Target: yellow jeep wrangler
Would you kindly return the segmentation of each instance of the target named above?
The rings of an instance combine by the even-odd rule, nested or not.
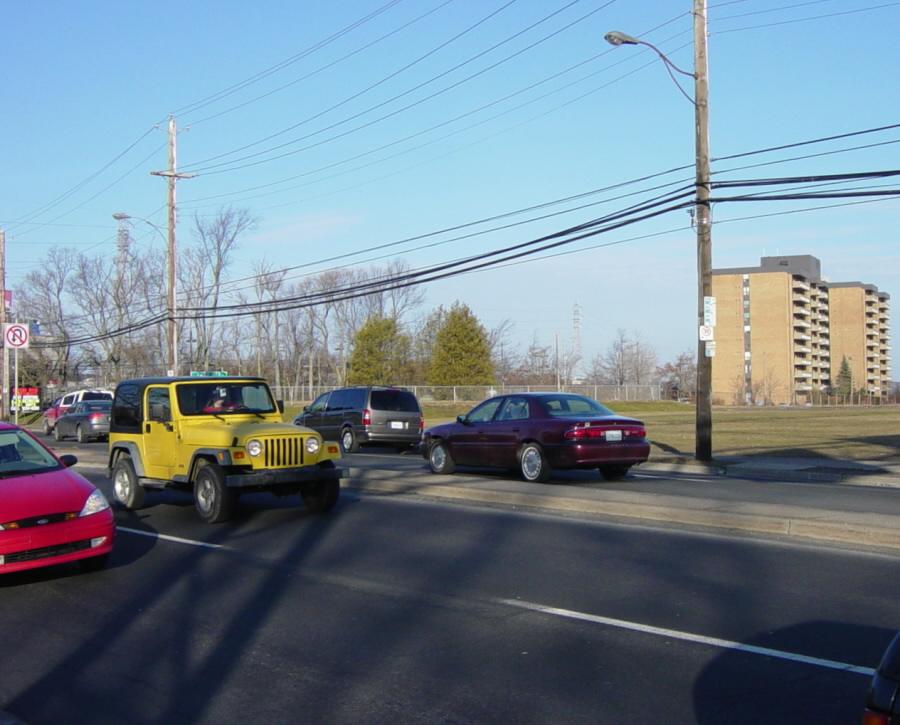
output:
[[[110,420],[108,474],[112,479],[115,498],[128,510],[142,507],[146,489],[174,487],[193,491],[195,507],[201,519],[212,524],[230,519],[241,492],[269,491],[281,496],[299,494],[308,510],[318,513],[332,510],[338,499],[342,472],[336,465],[341,453],[337,442],[324,442],[316,431],[282,422],[283,402],[274,400],[268,384],[262,378],[230,376],[226,377],[175,377],[131,379],[116,386]]]

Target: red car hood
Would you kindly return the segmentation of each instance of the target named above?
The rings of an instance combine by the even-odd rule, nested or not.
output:
[[[0,523],[53,513],[80,512],[95,487],[79,474],[67,468],[54,471],[22,475],[6,478],[0,478]]]

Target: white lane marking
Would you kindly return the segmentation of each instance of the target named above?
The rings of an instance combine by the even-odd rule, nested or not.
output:
[[[214,549],[228,549],[229,547],[222,545],[193,540],[167,535],[124,527],[119,526],[116,530],[125,532],[178,543],[195,546]]]
[[[632,622],[547,606],[520,600],[494,599],[501,604],[559,617],[584,621],[659,636],[726,649],[749,653],[863,675],[872,677],[876,669],[861,666],[736,642]]]

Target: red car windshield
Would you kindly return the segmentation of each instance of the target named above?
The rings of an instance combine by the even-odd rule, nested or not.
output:
[[[8,477],[25,473],[34,473],[59,469],[61,465],[55,457],[35,440],[25,432],[17,430],[2,430],[0,434],[0,478]]]

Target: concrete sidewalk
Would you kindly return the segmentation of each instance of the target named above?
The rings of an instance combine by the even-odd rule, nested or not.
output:
[[[700,463],[686,456],[657,456],[640,466],[639,470],[686,474],[716,475],[741,478],[803,482],[842,483],[851,485],[900,487],[900,462],[883,462],[840,460],[816,457],[738,456],[717,457],[711,464]]]
[[[785,505],[765,495],[765,487],[755,501],[632,491],[566,481],[537,485],[501,476],[434,475],[421,466],[404,467],[402,471],[386,468],[350,466],[346,487],[376,494],[399,494],[562,513],[606,516],[638,523],[668,524],[788,538],[809,542],[825,542],[900,550],[900,514],[844,510],[832,505],[823,507],[811,490],[808,505]],[[684,459],[654,460],[633,469],[635,475],[643,473],[716,478],[727,477],[758,479],[762,488],[765,480],[792,481],[900,488],[900,466],[863,462],[830,461],[825,459],[734,458],[707,465]]]

